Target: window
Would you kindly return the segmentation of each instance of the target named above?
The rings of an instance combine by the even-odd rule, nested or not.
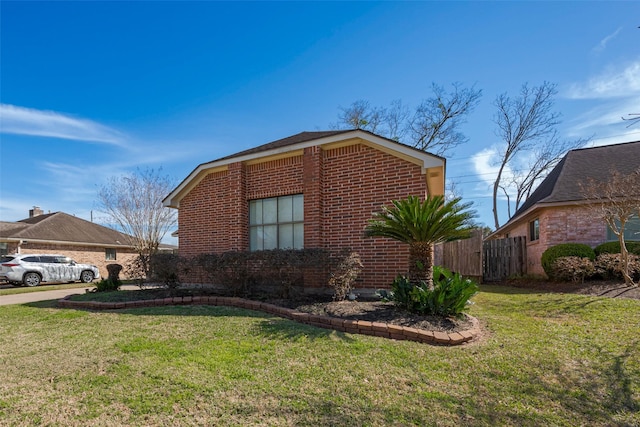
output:
[[[302,194],[285,196],[249,201],[249,245],[251,251],[274,249],[303,249],[304,233],[303,213],[304,207]]]
[[[8,245],[6,242],[2,242],[1,244],[0,242],[0,256],[5,255],[8,253]]]
[[[116,249],[114,248],[106,248],[105,251],[105,260],[110,261],[115,261],[116,259]]]
[[[539,240],[539,220],[537,217],[536,219],[530,222],[529,225],[529,237],[530,241],[535,241]]]
[[[637,215],[633,216],[626,222],[625,227],[624,237],[625,241],[630,241],[634,240],[636,241],[640,241],[640,219]],[[612,241],[618,241],[618,238],[612,230],[607,226],[607,240]],[[620,223],[616,220],[616,224],[619,228]]]

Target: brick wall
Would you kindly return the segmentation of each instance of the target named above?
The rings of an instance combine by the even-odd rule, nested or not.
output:
[[[209,174],[201,181],[181,200],[179,212],[180,254],[189,257],[204,253],[248,249],[248,200],[304,193],[305,248],[317,247],[333,250],[349,247],[360,254],[365,267],[360,281],[362,286],[370,288],[388,286],[396,275],[408,269],[408,249],[406,245],[383,238],[364,238],[364,229],[373,213],[392,200],[414,195],[424,196],[426,192],[426,180],[419,166],[361,143],[328,150],[317,147],[306,148],[302,154],[248,165],[237,163],[230,165],[228,171]]]
[[[520,220],[516,226],[509,230],[509,237],[522,236],[527,236],[527,260],[528,274],[545,275],[541,265],[541,255],[548,248],[555,245],[565,243],[582,243],[594,247],[606,241],[606,226],[603,220],[599,219],[589,209],[579,206],[566,206],[562,207],[551,207],[540,210],[534,215]],[[531,242],[529,238],[529,223],[538,217],[540,225],[540,240]]]

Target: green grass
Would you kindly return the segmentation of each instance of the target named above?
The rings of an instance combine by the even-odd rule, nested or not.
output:
[[[69,284],[42,285],[34,287],[14,287],[12,288],[0,289],[0,296],[7,295],[11,295],[27,293],[55,290],[71,289],[80,288],[93,287],[94,285],[90,283],[73,283]]]
[[[0,425],[46,425],[63,426],[106,425],[265,425],[352,426],[356,425],[521,426],[640,426],[640,301],[561,294],[531,293],[521,289],[482,286],[470,313],[480,319],[488,333],[481,342],[459,347],[439,347],[336,332],[307,326],[257,312],[225,307],[193,306],[161,307],[109,312],[95,312],[54,308],[51,301],[0,308]]]

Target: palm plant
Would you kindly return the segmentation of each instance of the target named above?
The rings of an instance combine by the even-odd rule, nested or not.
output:
[[[410,196],[403,200],[394,200],[391,207],[383,206],[381,212],[376,212],[364,231],[367,236],[385,237],[409,244],[409,278],[413,282],[425,281],[429,290],[433,288],[433,246],[437,243],[461,239],[469,237],[472,226],[471,220],[475,215],[473,211],[468,210],[472,203],[460,203],[461,198],[455,198],[446,202],[443,196],[428,196],[423,202],[419,197]]]

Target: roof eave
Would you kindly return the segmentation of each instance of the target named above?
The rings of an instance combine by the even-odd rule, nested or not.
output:
[[[323,137],[286,146],[258,152],[236,157],[232,157],[201,164],[194,169],[163,201],[164,207],[178,208],[185,189],[189,189],[191,183],[201,174],[209,170],[219,168],[223,170],[233,163],[246,162],[260,158],[276,156],[295,151],[303,150],[310,147],[328,145],[335,143],[358,139],[369,141],[374,144],[399,153],[405,156],[414,158],[420,161],[423,175],[430,168],[440,167],[444,168],[446,164],[445,158],[416,149],[376,135],[372,133],[360,130],[355,130],[347,132]]]

